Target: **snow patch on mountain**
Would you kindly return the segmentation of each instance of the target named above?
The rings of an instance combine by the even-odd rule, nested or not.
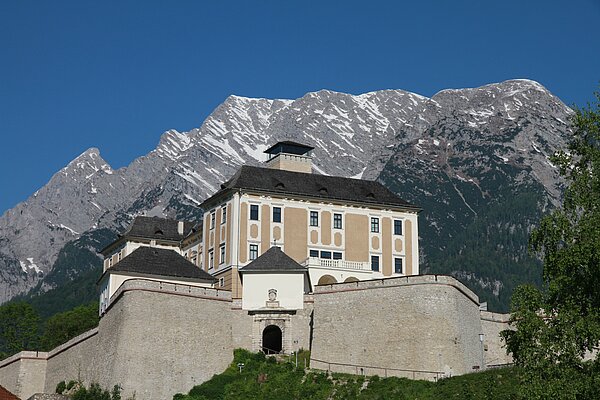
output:
[[[564,144],[565,122],[572,111],[538,83],[527,80],[513,80],[477,88],[444,90],[429,98],[402,90],[385,90],[353,95],[326,90],[308,93],[300,98],[281,100],[230,96],[209,115],[199,128],[184,132],[169,130],[162,135],[156,148],[148,154],[138,158],[126,167],[114,171],[95,148],[86,150],[62,169],[42,188],[0,218],[0,253],[14,260],[34,259],[41,273],[50,271],[62,245],[91,229],[106,228],[120,231],[133,215],[148,213],[183,217],[190,210],[177,202],[184,200],[195,206],[212,193],[243,164],[258,164],[266,160],[265,149],[278,140],[290,140],[314,145],[313,166],[316,173],[375,180],[394,155],[408,163],[411,157],[402,145],[414,146],[414,157],[427,160],[418,172],[424,175],[428,173],[427,165],[448,163],[448,158],[461,153],[452,143],[466,143],[456,138],[464,134],[468,144],[495,141],[506,150],[496,153],[503,163],[525,162],[554,199],[559,196],[556,170],[548,164],[548,158],[554,150]],[[450,172],[469,181],[473,178],[464,171]],[[23,290],[38,283],[34,278],[23,284]],[[443,129],[446,137],[429,134]],[[477,159],[484,169],[489,160]],[[0,282],[1,294],[8,283]],[[431,188],[421,188],[426,192],[435,193]],[[8,299],[0,295],[0,302]]]

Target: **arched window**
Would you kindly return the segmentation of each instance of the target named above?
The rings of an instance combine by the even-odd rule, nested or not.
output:
[[[317,284],[319,285],[323,285],[337,283],[337,281],[333,276],[329,275],[323,275],[319,280]]]

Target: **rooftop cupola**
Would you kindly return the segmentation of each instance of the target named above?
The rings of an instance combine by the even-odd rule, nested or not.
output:
[[[312,160],[311,151],[315,148],[306,145],[290,141],[280,141],[263,152],[269,155],[266,164],[268,168],[291,171],[306,173],[312,173]]]

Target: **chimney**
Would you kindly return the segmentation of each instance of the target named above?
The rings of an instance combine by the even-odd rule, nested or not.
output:
[[[178,221],[178,233],[179,235],[183,235],[184,233],[184,222],[182,221]]]
[[[312,157],[310,153],[314,148],[306,145],[289,141],[280,141],[263,152],[269,155],[269,157],[266,164],[268,168],[283,170],[306,173],[312,173]]]

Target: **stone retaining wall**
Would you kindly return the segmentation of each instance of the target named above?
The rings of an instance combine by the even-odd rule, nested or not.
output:
[[[484,350],[486,365],[491,366],[491,367],[512,364],[513,361],[511,356],[507,354],[504,344],[500,337],[500,332],[509,329],[509,314],[502,314],[486,311],[481,311],[481,320],[484,337]]]
[[[317,286],[314,296],[314,324],[311,367],[342,372],[362,371],[367,374],[385,372],[389,375],[413,377],[413,372],[421,378],[434,379],[442,374],[447,376],[462,374],[483,368],[483,347],[479,335],[483,333],[477,296],[455,279],[447,276],[427,275]]]
[[[12,393],[25,400],[35,393],[43,391],[45,378],[47,354],[46,352],[23,351],[12,356],[4,360],[0,361],[0,384]]]
[[[304,296],[304,308],[300,310],[243,311],[239,299],[231,299],[231,292],[140,279],[126,281],[111,299],[108,311],[101,319],[99,326],[46,353],[23,352],[0,362],[0,384],[23,399],[37,392],[53,393],[58,382],[81,379],[87,385],[93,382],[108,390],[117,384],[122,385],[124,398],[131,396],[147,400],[170,399],[176,392],[185,392],[226,369],[232,360],[234,347],[257,351],[260,346],[262,329],[268,324],[280,325],[284,333],[284,350],[289,353],[302,348],[312,350],[311,367],[356,374],[404,377],[433,380],[445,376],[463,374],[488,365],[508,363],[497,333],[507,328],[507,315],[480,311],[477,296],[455,279],[447,276],[427,275],[317,286],[314,294]]]

